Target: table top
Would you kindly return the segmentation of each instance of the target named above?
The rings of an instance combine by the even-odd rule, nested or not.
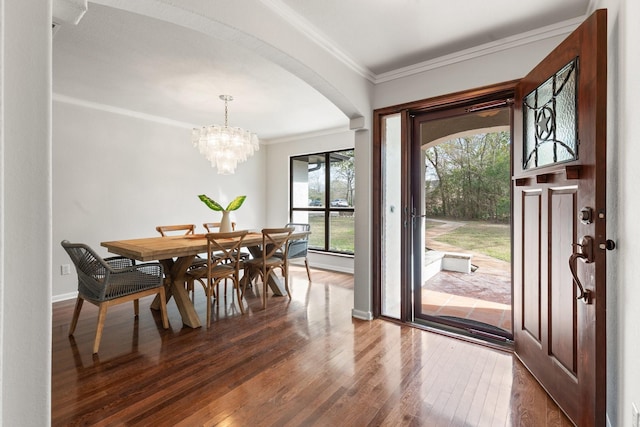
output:
[[[198,254],[207,252],[207,240],[204,234],[193,234],[195,235],[153,237],[112,241],[101,242],[101,246],[105,247],[109,252],[140,261],[148,261],[159,260],[189,256],[194,256]],[[259,232],[249,232],[244,238],[242,247],[254,246],[262,245],[262,234]],[[310,232],[297,231],[291,234],[290,240],[307,236]],[[230,247],[234,244],[234,239],[227,239]]]

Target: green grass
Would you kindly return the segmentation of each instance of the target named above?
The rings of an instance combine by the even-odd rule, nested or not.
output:
[[[354,216],[333,216],[330,218],[331,234],[331,241],[330,250],[354,253]],[[311,226],[312,234],[310,235],[309,242],[310,247],[324,247],[324,216],[309,216],[309,222]]]
[[[445,243],[464,249],[487,255],[510,263],[510,228],[508,224],[497,224],[479,221],[465,223],[465,225],[437,238],[436,240]],[[354,252],[354,216],[332,216],[330,220],[331,228],[331,249],[346,252]],[[311,247],[324,247],[324,216],[315,215],[308,217],[312,232],[309,243]],[[427,221],[427,228],[438,226],[439,222]]]
[[[508,224],[496,224],[478,221],[466,223],[461,227],[455,229],[450,232],[435,239],[440,242],[456,246],[460,248],[484,254],[505,261],[510,262],[510,228]]]

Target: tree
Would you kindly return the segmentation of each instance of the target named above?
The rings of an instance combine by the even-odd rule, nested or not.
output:
[[[349,206],[353,206],[354,202],[355,178],[354,155],[354,150],[349,150],[347,151],[339,152],[341,158],[337,161],[332,161],[331,164],[332,196],[339,199],[338,195],[342,191],[344,195],[344,199],[349,203]]]
[[[508,132],[497,132],[456,138],[425,150],[425,158],[427,169],[427,175],[438,179],[426,179],[426,213],[435,216],[443,216],[462,219],[490,219],[496,221],[508,220],[510,213],[510,157],[509,148],[510,140]]]

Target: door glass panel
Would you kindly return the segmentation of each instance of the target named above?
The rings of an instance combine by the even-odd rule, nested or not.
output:
[[[576,107],[577,57],[524,98],[523,109],[524,133],[524,144],[523,169],[529,169],[578,159],[577,144]]]
[[[401,188],[402,173],[401,160],[401,114],[386,115],[382,120],[382,151],[384,155],[382,159],[382,179],[383,183],[382,194],[382,264],[381,313],[385,316],[400,319],[401,315],[401,264],[400,260],[402,227]]]

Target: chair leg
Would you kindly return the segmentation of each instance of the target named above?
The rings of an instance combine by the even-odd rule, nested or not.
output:
[[[191,298],[193,304],[195,301],[195,290],[193,278],[187,282],[187,292],[191,292]]]
[[[98,349],[100,344],[101,339],[105,320],[108,307],[108,303],[101,303],[99,306],[99,312],[98,316],[96,334],[94,342],[93,351],[94,354],[98,353]]]
[[[243,298],[246,292],[247,285],[250,280],[250,274],[249,276],[250,271],[248,268],[244,268],[243,275],[242,280],[241,278],[242,286],[242,292],[241,294]]]
[[[78,296],[76,302],[75,308],[73,314],[71,323],[69,329],[68,336],[72,336],[76,328],[80,312],[83,305],[84,300],[82,297]]]
[[[285,288],[288,296],[290,300],[292,299],[289,287],[289,273],[288,264],[285,264],[281,269],[283,273],[285,285]]]
[[[239,278],[235,276],[234,282],[234,286],[235,286],[238,303],[239,306],[242,314],[246,313],[245,312],[244,310],[243,301],[240,292],[240,287]]]
[[[263,309],[266,309],[267,303],[267,288],[268,274],[268,270],[265,268],[263,268],[262,272],[263,292],[263,296],[262,294],[263,300]]]
[[[210,327],[211,319],[211,300],[213,287],[213,283],[212,283],[208,280],[207,279],[207,284],[206,295],[207,299],[206,304],[206,310],[207,308],[206,315],[207,327]]]
[[[215,281],[215,288],[216,302],[216,306],[219,307],[219,303],[221,298],[219,291],[220,289],[220,280],[216,280],[218,281]],[[225,291],[224,296],[226,300],[226,280],[224,290]]]
[[[305,257],[305,265],[307,273],[308,279],[310,281],[311,281],[311,277],[309,265],[308,260],[309,259]]]
[[[161,315],[164,329],[169,329],[168,316],[166,302],[166,294],[164,286],[161,286],[159,289],[160,300],[161,310]]]

